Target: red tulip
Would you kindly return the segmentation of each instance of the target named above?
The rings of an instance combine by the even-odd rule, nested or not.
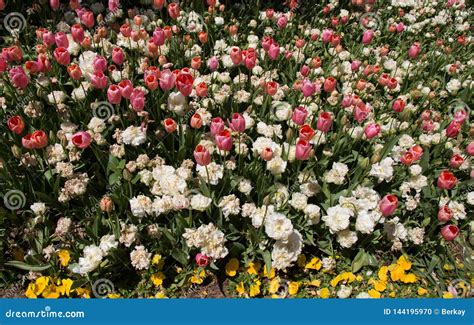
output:
[[[8,119],[7,124],[8,128],[13,132],[18,135],[22,133],[25,127],[25,124],[21,116],[15,115],[17,116],[13,116]]]
[[[459,228],[455,225],[451,225],[453,224],[444,226],[441,230],[441,234],[444,239],[448,241],[453,241],[459,234]]]
[[[437,180],[437,187],[441,189],[446,189],[450,190],[451,189],[455,186],[457,182],[457,178],[454,175],[454,174],[447,170],[443,170],[440,174]]]

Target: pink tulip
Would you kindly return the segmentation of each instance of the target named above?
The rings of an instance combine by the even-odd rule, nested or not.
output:
[[[380,134],[381,129],[380,125],[376,123],[370,123],[365,127],[364,132],[368,140]]]
[[[217,70],[219,66],[219,62],[216,56],[212,56],[207,62],[207,64],[210,70],[213,71]]]
[[[304,80],[303,83],[303,85],[301,89],[304,97],[308,97],[312,96],[315,92],[316,90],[315,86],[312,82],[308,80]]]
[[[210,129],[211,134],[215,136],[215,135],[224,130],[225,126],[224,122],[221,117],[216,117],[211,120],[211,124]]]
[[[323,43],[329,43],[331,41],[333,34],[333,30],[329,29],[324,29],[322,33],[322,39]]]
[[[292,114],[292,118],[291,116],[293,122],[298,125],[303,125],[307,116],[308,116],[308,112],[305,108],[300,106],[295,109]]]
[[[42,34],[42,40],[44,44],[47,47],[49,47],[56,43],[55,38],[55,37],[54,33],[50,32],[51,31],[47,31]]]
[[[416,58],[419,54],[421,51],[421,47],[419,42],[416,42],[409,48],[408,53],[409,58]]]
[[[94,71],[96,72],[101,71],[99,72],[103,72],[106,70],[108,63],[107,65],[107,60],[103,57],[98,55],[94,58],[93,63]]]
[[[364,31],[362,38],[362,43],[365,45],[367,45],[371,43],[373,39],[374,35],[374,31],[370,29],[368,29]]]
[[[379,203],[379,209],[383,216],[386,217],[394,213],[394,212],[397,208],[398,204],[398,200],[397,196],[390,194],[386,194]]]
[[[274,42],[272,42],[268,51],[269,58],[272,60],[276,60],[278,57],[280,52],[280,48],[278,44]]]
[[[355,107],[353,111],[353,113],[355,120],[359,123],[360,123],[365,120],[370,112],[370,107],[361,101]]]
[[[296,147],[295,156],[296,160],[307,160],[309,157],[312,148],[309,142],[303,139],[299,138],[297,142]]]
[[[455,111],[453,120],[458,123],[461,124],[462,124],[468,119],[469,115],[468,111],[467,111],[463,108],[462,108]]]
[[[464,162],[464,158],[460,155],[456,154],[457,155],[453,155],[450,160],[450,167],[455,168],[453,169],[458,169]]]
[[[67,66],[70,62],[70,55],[66,48],[60,47],[59,47],[54,50],[53,55],[58,64]]]
[[[449,207],[448,205],[445,205],[439,209],[438,214],[438,219],[439,221],[444,223],[450,221],[453,217],[453,212]]]
[[[451,172],[447,170],[443,170],[438,177],[437,182],[437,187],[440,189],[444,189],[449,190],[453,188],[456,184],[458,180],[457,179],[455,175]]]
[[[405,25],[401,22],[397,24],[396,29],[397,33],[400,33],[404,31],[405,27]]]
[[[232,61],[234,65],[239,65],[242,61],[242,54],[241,50],[237,47],[232,47],[230,50],[230,56]]]
[[[143,90],[139,89],[140,88],[135,88],[132,92],[130,98],[131,104],[134,110],[139,112],[143,110],[145,105],[145,96]]]
[[[455,121],[452,121],[448,126],[446,130],[446,136],[449,137],[453,138],[457,136],[461,129],[461,124]]]
[[[330,76],[331,77],[326,78],[324,82],[324,90],[329,93],[335,90],[337,81],[336,80],[334,77]]]
[[[210,153],[209,152],[204,146],[200,145],[199,145],[195,148],[194,153],[194,157],[196,161],[197,164],[203,166],[207,166],[211,161]]]
[[[277,26],[281,29],[285,28],[288,22],[288,18],[284,15],[282,15],[278,18],[277,22]]]
[[[79,17],[83,24],[88,28],[89,28],[93,27],[95,22],[94,18],[94,14],[92,11],[86,10],[84,10],[78,14]]]
[[[119,104],[121,100],[122,97],[120,89],[117,85],[110,85],[107,91],[107,95],[108,101],[112,104]]]
[[[118,85],[119,88],[121,93],[121,96],[127,99],[130,99],[130,97],[133,91],[133,86],[131,81],[126,79],[125,80],[121,80]]]
[[[54,35],[56,46],[59,47],[63,47],[67,49],[69,46],[69,42],[67,37],[65,33],[63,32],[58,32]]]
[[[158,27],[154,30],[153,35],[153,43],[158,46],[162,46],[165,42],[166,37],[163,29],[159,27]]]
[[[112,61],[117,65],[122,65],[125,59],[125,55],[123,51],[120,47],[114,47],[112,51]]]
[[[9,75],[12,82],[14,86],[20,89],[24,89],[28,86],[30,78],[29,77],[21,66],[16,66],[18,67],[14,67],[9,70]]]
[[[246,126],[244,117],[239,113],[233,113],[231,121],[229,123],[229,127],[235,132],[239,132],[241,133],[245,131]]]
[[[101,89],[105,88],[106,87],[108,83],[108,79],[104,74],[103,72],[99,71],[98,71],[91,75],[91,84],[92,84],[94,88]]]
[[[351,65],[351,69],[352,71],[356,71],[359,70],[359,69],[361,65],[361,61],[357,60],[353,60],[355,61],[352,61]]]
[[[443,238],[447,241],[453,241],[459,234],[459,229],[456,225],[450,224],[452,225],[447,225],[442,228],[441,230],[441,234]]]
[[[201,253],[197,253],[195,257],[196,262],[199,267],[205,267],[211,262],[211,258],[206,255],[205,255]]]
[[[332,123],[332,117],[330,113],[328,112],[322,112],[319,116],[317,122],[317,129],[322,132],[325,133],[326,133],[331,129]]]
[[[303,65],[300,69],[300,74],[304,76],[305,77],[307,77],[308,76],[310,72],[310,68],[306,65]]]
[[[215,135],[215,142],[217,146],[220,150],[226,151],[230,151],[232,147],[232,138],[230,133],[228,130],[225,130],[221,131]]]
[[[192,93],[194,80],[192,75],[189,73],[180,73],[176,79],[176,88],[181,92],[183,96],[188,96]]]
[[[108,7],[109,11],[112,11],[113,12],[117,10],[119,6],[120,2],[119,0],[109,0],[108,3]]]
[[[91,135],[87,132],[83,131],[79,131],[72,136],[71,140],[74,145],[79,148],[83,149],[87,148],[90,144],[91,139]]]
[[[347,96],[344,96],[342,101],[341,103],[342,107],[346,108],[351,106],[353,101],[353,97],[349,95],[345,95]]]
[[[160,87],[162,90],[167,91],[171,89],[175,86],[175,82],[176,78],[174,74],[168,69],[166,69],[161,72],[160,80],[159,78]]]
[[[404,101],[401,99],[396,99],[393,103],[392,105],[392,109],[396,112],[402,112],[404,109],[406,105]]]
[[[178,4],[176,3],[170,3],[168,6],[168,12],[169,16],[173,19],[177,19],[180,15],[180,8]]]
[[[75,42],[80,43],[84,40],[85,36],[84,31],[80,24],[74,24],[71,28],[71,33],[72,37]]]
[[[474,141],[472,141],[467,145],[466,150],[466,151],[470,156],[474,156]]]
[[[50,6],[53,11],[57,11],[59,9],[60,5],[60,1],[58,0],[50,0],[49,2]]]

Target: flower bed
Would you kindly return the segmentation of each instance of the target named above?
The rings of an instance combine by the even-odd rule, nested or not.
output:
[[[321,5],[289,0],[278,10],[259,2],[221,4],[216,0],[184,2],[142,1],[137,5],[111,0],[107,4],[73,1],[63,3],[53,0],[47,6],[36,1],[23,15],[0,2],[7,34],[0,58],[1,147],[0,176],[4,208],[0,208],[5,289],[20,279],[26,297],[184,297],[188,296],[293,297],[463,297],[471,295],[474,194],[472,99],[473,45],[468,18],[473,12],[462,0],[441,1],[424,4],[420,1],[354,1],[340,6],[336,0]]]

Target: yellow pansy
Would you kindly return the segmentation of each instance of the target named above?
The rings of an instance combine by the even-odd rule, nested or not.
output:
[[[167,298],[166,294],[162,291],[158,292],[157,292],[154,297],[160,299]]]
[[[197,269],[196,269],[194,274],[191,278],[191,282],[194,284],[202,284],[205,278],[206,274],[205,275],[205,270],[201,270],[199,273]]]
[[[249,293],[250,297],[254,297],[260,294],[260,288],[261,282],[258,280],[257,279],[250,287]]]
[[[59,288],[61,295],[64,295],[69,296],[71,291],[71,288],[73,284],[73,280],[69,279],[62,279],[61,281],[61,285]]]
[[[302,268],[305,267],[306,263],[306,256],[304,254],[300,254],[297,259],[297,265]]]
[[[49,278],[44,276],[40,276],[42,277],[37,278],[35,282],[35,292],[34,292],[37,296],[41,294],[47,287],[49,283]]]
[[[402,282],[405,283],[415,283],[417,280],[417,278],[415,274],[411,273],[409,274],[405,274],[401,279]]]
[[[381,281],[387,281],[388,279],[387,272],[388,274],[388,267],[386,266],[382,266],[378,272],[378,276]]]
[[[60,297],[60,290],[56,285],[52,284],[51,284],[42,292],[42,296],[45,298],[55,299]]]
[[[158,272],[151,275],[151,280],[155,286],[161,286],[163,284],[163,280],[167,278],[166,277],[162,272]]]
[[[258,262],[250,262],[247,267],[247,273],[251,275],[254,274],[254,275],[258,275],[259,269],[260,271],[261,266],[260,262],[256,261]]]
[[[270,281],[269,286],[269,293],[272,294],[276,293],[278,291],[280,284],[280,282],[278,278],[274,278]]]
[[[427,294],[428,291],[425,289],[421,287],[419,287],[417,291],[418,295],[423,295]]]
[[[335,287],[339,284],[337,283],[344,281],[348,283],[352,283],[356,278],[356,276],[351,272],[346,272],[342,273],[337,276],[330,281],[331,286]]]
[[[305,269],[309,269],[320,270],[322,266],[322,264],[321,260],[317,257],[313,257],[310,262],[305,265]]]
[[[245,287],[243,282],[240,282],[240,283],[236,285],[236,290],[239,295],[244,295],[245,293]]]
[[[323,298],[328,298],[330,296],[330,292],[328,288],[322,288],[319,292],[320,297]]]
[[[234,258],[233,258],[229,260],[225,267],[225,271],[228,276],[233,277],[235,276],[239,267],[239,263],[238,259]]]
[[[68,250],[62,249],[60,250],[59,250],[57,254],[60,262],[61,266],[65,267],[69,264],[70,258],[70,254]]]
[[[381,297],[381,293],[377,291],[374,289],[370,289],[368,292],[369,296],[373,298],[379,298]]]
[[[90,293],[91,293],[89,289],[85,288],[76,288],[75,291],[79,297],[86,298],[90,298]]]
[[[274,267],[270,268],[270,273],[268,274],[266,265],[264,268],[263,266],[263,276],[268,278],[269,279],[273,279],[275,277],[276,273],[275,269],[273,268]]]
[[[396,293],[393,291],[392,290],[389,294],[389,297],[394,298],[396,297]]]
[[[443,292],[443,297],[441,298],[448,299],[454,298],[453,294],[449,292]]]
[[[163,268],[164,264],[164,260],[160,254],[155,254],[152,259],[152,265],[153,265],[158,269],[156,270],[161,270]]]
[[[25,296],[28,298],[33,298],[31,299],[37,298],[37,295],[35,293],[35,285],[34,283],[30,283],[28,286],[27,291],[26,289]]]
[[[111,293],[106,296],[110,299],[116,299],[121,297],[122,296],[118,293]]]
[[[309,283],[308,281],[308,285],[318,287],[321,285],[321,281],[317,279],[315,279],[311,280]]]
[[[372,279],[370,279],[368,283],[374,285],[374,289],[379,292],[381,292],[385,291],[386,287],[387,287],[387,283],[384,281]]]
[[[300,285],[300,283],[295,281],[291,281],[288,286],[288,293],[291,295],[296,295],[298,293]]]
[[[411,269],[412,263],[407,260],[403,254],[398,260],[397,263],[402,269],[406,271]]]
[[[405,271],[400,265],[396,264],[393,264],[388,267],[388,268],[390,272],[390,277],[392,281],[397,281],[401,279],[405,276]]]

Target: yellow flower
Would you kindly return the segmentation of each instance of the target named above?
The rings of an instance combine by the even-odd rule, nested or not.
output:
[[[61,266],[65,267],[69,264],[70,258],[70,254],[68,250],[62,249],[60,250],[59,250],[57,254],[60,261]]]
[[[118,293],[111,293],[106,296],[110,299],[116,299],[121,297],[122,296]]]
[[[321,285],[321,281],[317,279],[315,279],[311,280],[308,284],[308,285],[318,287]]]
[[[390,265],[388,269],[389,269],[390,273],[390,277],[392,281],[397,281],[402,279],[405,275],[405,271],[400,265],[396,264],[391,264],[393,265]]]
[[[164,264],[164,260],[163,260],[161,255],[159,254],[155,254],[152,259],[152,265],[155,265],[157,269],[157,270],[161,270],[163,268]]]
[[[411,269],[412,263],[407,260],[403,254],[398,260],[397,263],[402,269],[406,271]]]
[[[41,294],[47,287],[49,283],[49,278],[44,276],[40,276],[42,277],[37,278],[35,282],[35,292],[34,292],[37,296]]]
[[[443,268],[448,271],[454,270],[454,266],[449,264],[445,264],[444,263]]]
[[[160,299],[167,298],[166,294],[162,291],[158,292],[157,292],[154,297]]]
[[[37,295],[35,293],[35,286],[37,286],[33,283],[30,283],[28,286],[27,291],[26,289],[25,296],[28,298],[33,298],[31,299],[37,298]]]
[[[234,258],[233,258],[229,260],[225,267],[226,274],[231,277],[234,277],[236,274],[239,267],[239,263],[238,259]]]
[[[401,279],[402,282],[405,283],[415,283],[417,280],[417,278],[415,274],[411,273],[409,274],[405,274]]]
[[[268,278],[269,279],[273,279],[275,277],[276,273],[274,267],[270,268],[270,274],[268,274],[266,265],[264,268],[263,266],[263,276]]]
[[[443,292],[443,298],[446,299],[450,299],[454,297],[452,293],[448,292]]]
[[[61,285],[59,288],[61,295],[64,295],[69,296],[71,291],[71,288],[73,284],[73,280],[69,279],[62,279],[61,281]]]
[[[205,278],[206,274],[205,275],[205,270],[201,270],[198,274],[198,270],[196,268],[195,273],[191,278],[191,282],[195,284],[202,284]]]
[[[308,269],[320,270],[322,266],[322,264],[321,260],[317,257],[313,257],[310,262],[305,265],[305,268]]]
[[[89,289],[85,288],[76,288],[75,291],[79,297],[86,298],[90,298],[90,293],[91,293]]]
[[[322,288],[319,292],[320,297],[323,298],[328,298],[330,296],[330,292],[328,288]]]
[[[376,291],[381,292],[385,291],[386,287],[387,287],[387,283],[384,281],[379,281],[371,279],[373,281],[369,281],[369,284],[373,284]]]
[[[388,271],[388,267],[386,266],[382,266],[378,272],[378,276],[381,281],[387,281],[388,279],[387,275]]]
[[[297,259],[297,265],[302,268],[305,267],[306,261],[306,256],[304,254],[300,254]]]
[[[421,287],[419,287],[417,291],[418,295],[423,295],[427,294],[428,291],[425,289]]]
[[[42,296],[45,298],[55,299],[60,297],[60,290],[56,285],[52,284],[51,284],[42,292]]]
[[[396,293],[393,291],[392,290],[389,294],[389,297],[393,298],[396,297]]]
[[[337,286],[339,282],[343,282],[344,281],[348,283],[352,283],[356,278],[356,276],[351,272],[345,272],[343,273],[342,273],[337,276],[330,281],[331,286],[335,287]]]
[[[244,295],[245,293],[245,287],[243,282],[240,282],[240,283],[236,285],[236,290],[239,295]]]
[[[156,273],[155,273],[151,275],[151,280],[156,287],[161,286],[163,284],[163,280],[167,278],[166,277],[161,271]]]
[[[250,297],[254,297],[260,294],[260,288],[261,282],[258,280],[257,279],[250,287],[249,293]]]
[[[300,284],[299,282],[291,281],[289,284],[288,289],[288,293],[291,295],[295,295],[297,294],[299,290]]]
[[[280,282],[278,278],[274,278],[270,281],[269,288],[269,293],[272,294],[276,293],[278,291],[280,284]]]
[[[258,262],[250,262],[247,267],[247,273],[251,275],[254,274],[254,275],[258,275],[259,269],[260,271],[261,266],[260,262],[256,261]]]
[[[380,292],[377,291],[373,289],[370,289],[368,292],[369,296],[373,298],[380,298],[381,296]]]

